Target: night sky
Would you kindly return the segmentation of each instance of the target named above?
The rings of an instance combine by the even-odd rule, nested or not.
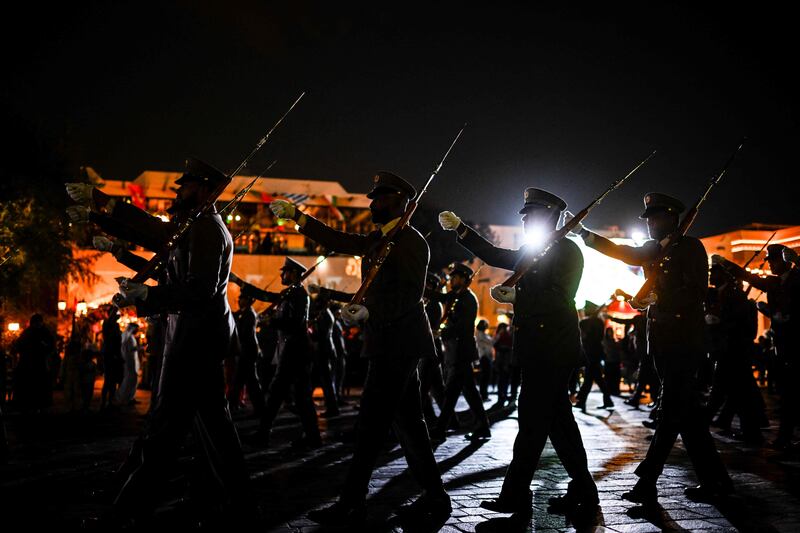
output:
[[[639,224],[643,193],[655,190],[676,195],[691,205],[745,134],[751,140],[700,215],[692,234],[704,235],[752,222],[800,224],[789,189],[794,180],[799,138],[794,17],[785,12],[741,12],[668,6],[620,5],[615,13],[607,9],[501,7],[491,2],[475,9],[456,4],[357,9],[329,2],[323,9],[304,1],[277,7],[260,2],[123,2],[34,4],[6,14],[1,46],[6,79],[0,90],[5,110],[31,124],[40,135],[61,140],[73,164],[93,166],[106,179],[133,179],[143,170],[179,170],[184,156],[194,154],[224,169],[232,169],[302,90],[307,96],[252,166],[254,173],[275,157],[274,176],[338,180],[350,191],[367,192],[373,172],[390,169],[421,186],[464,121],[470,126],[431,188],[426,202],[476,221],[516,225],[524,187],[539,186],[563,196],[575,212],[656,148],[659,155],[589,216],[587,226],[619,225],[625,230]]]

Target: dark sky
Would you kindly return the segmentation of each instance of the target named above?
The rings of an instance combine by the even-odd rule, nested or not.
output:
[[[654,190],[672,193],[691,205],[745,134],[751,140],[700,215],[693,233],[702,235],[751,222],[800,223],[791,193],[798,139],[795,29],[789,12],[710,10],[669,6],[620,5],[618,9],[528,8],[488,4],[473,9],[458,5],[353,8],[296,1],[279,8],[263,2],[164,2],[133,2],[32,4],[8,14],[1,42],[4,70],[9,74],[0,89],[3,104],[45,136],[62,139],[74,164],[91,165],[107,179],[132,179],[143,170],[178,170],[185,155],[195,154],[224,169],[232,169],[303,89],[307,95],[252,168],[256,171],[272,158],[278,159],[273,176],[340,180],[347,189],[365,193],[374,170],[393,170],[417,185],[424,182],[464,121],[469,127],[434,184],[426,201],[477,221],[517,224],[523,188],[537,185],[563,196],[576,211],[655,148],[660,154],[589,216],[588,225],[637,225],[643,193]]]

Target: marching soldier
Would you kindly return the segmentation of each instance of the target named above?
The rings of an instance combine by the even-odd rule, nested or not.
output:
[[[391,425],[401,444],[411,472],[423,489],[423,494],[402,513],[417,520],[449,515],[451,511],[450,499],[443,487],[421,411],[417,368],[420,357],[435,357],[433,339],[422,301],[429,255],[427,243],[417,230],[408,225],[395,234],[393,248],[366,293],[363,305],[349,305],[341,313],[346,320],[364,322],[365,335],[363,354],[369,361],[361,402],[354,455],[339,500],[330,507],[308,513],[310,519],[323,524],[353,524],[364,516],[369,480]],[[333,252],[362,256],[362,276],[368,272],[382,239],[399,221],[416,192],[404,179],[387,172],[380,172],[374,178],[373,188],[368,194],[373,221],[379,228],[366,236],[333,230],[315,219],[300,212],[289,202],[276,200],[270,206],[277,217],[295,219],[302,233]],[[332,299],[346,299],[348,295],[331,292]]]
[[[757,319],[756,312],[735,279],[719,265],[712,265],[710,272],[710,282],[713,288],[709,293],[705,317],[711,339],[711,358],[715,363],[711,390],[707,404],[709,420],[725,405],[717,420],[717,425],[730,432],[730,421],[735,413],[739,415],[742,432],[738,437],[751,444],[759,444],[763,439],[759,426],[764,415],[759,401],[760,395],[752,373],[752,357],[753,343],[757,330]]]
[[[720,265],[735,277],[748,283],[767,294],[767,303],[759,302],[759,310],[770,318],[770,326],[774,333],[775,350],[787,376],[796,376],[800,370],[800,361],[797,356],[800,351],[800,329],[797,325],[798,317],[797,305],[800,300],[800,271],[792,267],[792,260],[796,257],[791,250],[781,244],[770,244],[767,248],[767,259],[772,275],[762,278],[717,255],[712,256],[712,263]],[[790,447],[794,429],[798,422],[798,412],[800,412],[800,392],[788,382],[781,387],[781,421],[777,438],[771,445],[778,450]]]
[[[121,306],[135,305],[141,317],[163,312],[168,313],[161,387],[143,439],[137,441],[139,460],[131,464],[131,471],[115,501],[116,512],[122,520],[146,517],[156,505],[153,496],[161,478],[175,460],[186,433],[193,430],[207,455],[210,466],[221,486],[226,489],[226,506],[241,505],[250,500],[246,490],[247,478],[240,443],[229,413],[224,388],[223,359],[229,353],[234,331],[234,322],[228,305],[226,291],[233,250],[231,237],[220,216],[214,210],[196,220],[189,231],[170,253],[164,283],[154,287],[127,281],[120,284]],[[179,187],[173,210],[177,220],[182,220],[206,200],[225,175],[201,161],[189,159],[184,174],[175,182]],[[116,207],[133,211],[129,217],[160,232],[167,226],[145,212],[121,202]],[[70,196],[83,202],[78,217],[89,217],[89,205],[97,203],[90,187],[71,187]],[[163,235],[150,244],[157,246],[166,241]],[[129,227],[136,234],[141,228],[133,225]],[[144,230],[143,235],[153,235],[152,231]]]
[[[513,458],[508,468],[499,497],[494,500],[482,502],[481,506],[493,511],[530,514],[532,505],[531,482],[548,436],[571,479],[566,496],[550,499],[550,511],[567,514],[577,521],[595,517],[599,499],[596,486],[588,469],[586,453],[573,414],[568,392],[568,381],[574,369],[582,363],[579,328],[574,300],[583,269],[583,259],[578,246],[566,239],[555,243],[546,255],[529,270],[515,287],[493,287],[492,294],[497,301],[514,304],[513,335],[514,357],[519,361],[523,378],[519,404],[519,431],[514,444]],[[513,271],[527,254],[537,250],[532,246],[526,246],[519,250],[502,249],[494,246],[465,224],[452,212],[447,211],[438,215],[443,229],[456,231],[461,244],[489,265]],[[520,212],[526,234],[535,235],[554,231],[566,203],[560,198],[542,189],[528,188],[524,195],[525,203]]]
[[[238,300],[238,311],[234,314],[236,322],[236,328],[240,347],[238,361],[236,365],[233,382],[228,394],[230,404],[238,407],[241,401],[240,397],[242,390],[246,386],[248,396],[253,405],[255,415],[262,419],[265,413],[265,400],[263,391],[256,368],[260,353],[257,337],[257,315],[253,307],[254,299],[240,293]]]
[[[270,292],[259,289],[235,276],[231,276],[231,281],[240,285],[243,296],[275,304],[275,309],[270,311],[269,326],[278,330],[278,343],[276,351],[277,369],[269,388],[269,392],[260,428],[255,437],[258,443],[265,446],[269,445],[269,438],[272,426],[282,405],[293,388],[295,404],[305,436],[292,442],[293,447],[307,447],[316,448],[322,445],[312,394],[311,378],[312,356],[311,343],[308,332],[308,317],[310,301],[307,291],[300,282],[301,275],[306,271],[306,267],[287,256],[281,270],[281,283],[287,288],[281,293]]]
[[[445,379],[445,397],[440,416],[435,427],[429,432],[433,443],[445,442],[447,429],[454,412],[458,397],[463,393],[476,420],[476,427],[465,436],[469,440],[483,440],[491,437],[488,418],[475,382],[472,365],[478,358],[474,330],[478,309],[477,297],[469,288],[474,272],[469,266],[456,262],[450,274],[450,291],[445,294],[438,292],[427,293],[428,298],[440,301],[445,305],[444,318],[440,327],[441,337],[444,343]]]
[[[444,348],[439,330],[439,326],[442,320],[444,311],[441,303],[435,299],[424,297],[425,311],[433,333],[436,347],[436,358],[421,358],[418,369],[420,382],[420,392],[424,417],[430,430],[436,422],[436,417],[433,407],[431,397],[435,400],[441,411],[445,396],[445,388],[441,364],[443,358]],[[442,278],[436,273],[428,271],[425,292],[426,296],[433,292],[440,293],[443,283]]]
[[[326,410],[323,414],[324,417],[334,417],[340,415],[338,395],[336,385],[336,377],[337,353],[334,343],[333,334],[335,319],[328,305],[328,301],[323,297],[317,297],[311,306],[311,314],[310,325],[312,342],[314,350],[314,368],[322,389],[325,402]]]
[[[592,302],[586,301],[584,309],[586,316],[579,323],[583,348],[587,361],[585,369],[584,381],[578,393],[575,407],[586,413],[586,401],[591,390],[593,383],[597,383],[603,396],[603,403],[601,408],[613,408],[614,404],[609,394],[602,366],[604,357],[603,340],[605,333],[605,325],[603,321],[598,315],[601,309]]]
[[[683,492],[691,499],[704,500],[733,492],[732,483],[716,449],[703,415],[697,382],[697,372],[705,355],[704,334],[704,304],[708,283],[708,259],[702,243],[693,237],[679,235],[669,257],[654,265],[662,247],[679,228],[679,215],[685,208],[680,201],[662,193],[649,193],[644,197],[645,210],[641,217],[646,219],[651,240],[640,247],[619,245],[580,226],[580,234],[587,245],[611,257],[632,265],[644,266],[646,277],[656,276],[655,290],[642,301],[632,301],[634,307],[648,307],[648,338],[649,348],[662,381],[661,392],[661,418],[645,458],[635,471],[640,478],[632,490],[623,494],[624,499],[645,504],[655,503],[657,496],[656,483],[679,433],[700,479],[700,487],[688,488]]]

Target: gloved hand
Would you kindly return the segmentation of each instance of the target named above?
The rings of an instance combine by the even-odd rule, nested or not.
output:
[[[640,300],[634,297],[630,302],[631,306],[636,309],[643,310],[647,308],[651,305],[656,304],[658,300],[656,293],[652,292]]]
[[[283,200],[273,200],[269,205],[270,209],[277,218],[290,219],[294,219],[297,213],[296,206],[290,202]]]
[[[317,294],[319,293],[321,288],[319,284],[315,283],[309,283],[307,287],[307,291],[311,294]]]
[[[341,314],[342,319],[346,325],[351,326],[367,320],[369,316],[369,312],[365,306],[357,304],[348,304],[342,309]]]
[[[73,223],[82,224],[89,222],[89,217],[90,209],[84,206],[80,205],[76,205],[67,207],[66,211],[69,218]]]
[[[135,305],[136,301],[139,300],[143,301],[147,299],[148,291],[148,286],[144,284],[133,282],[126,278],[123,278],[119,285],[120,292],[114,296],[114,302],[119,308]]]
[[[456,230],[462,222],[460,218],[451,211],[444,211],[439,214],[439,222],[441,226],[445,230]]]
[[[93,236],[93,246],[98,250],[104,252],[112,252],[114,245],[113,241],[103,236]]]
[[[72,200],[77,203],[88,207],[92,205],[93,201],[92,191],[94,187],[90,184],[84,183],[70,182],[72,183],[66,183],[66,189],[67,193]]]
[[[243,280],[237,275],[232,271],[229,274],[229,283],[233,283],[239,285],[243,284]]]
[[[563,214],[564,220],[564,226],[575,217],[569,210],[565,210]],[[573,229],[570,233],[572,235],[576,235],[582,231],[586,229],[584,225],[579,222]]]
[[[715,325],[720,323],[720,318],[713,314],[709,313],[705,315],[705,323],[708,325]]]
[[[516,289],[513,287],[508,287],[501,285],[495,285],[490,290],[491,297],[496,301],[502,303],[509,303],[514,304],[516,297]]]
[[[784,248],[782,252],[783,258],[785,262],[798,264],[798,255],[796,251],[790,248]]]
[[[712,254],[711,259],[711,264],[714,265],[718,265],[725,266],[725,265],[728,261],[727,259],[722,256],[718,254]]]

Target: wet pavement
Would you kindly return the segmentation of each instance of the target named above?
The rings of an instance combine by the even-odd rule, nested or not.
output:
[[[638,479],[632,472],[645,455],[651,430],[641,426],[650,411],[628,407],[615,397],[616,410],[600,409],[601,394],[591,393],[588,413],[575,413],[588,452],[590,468],[600,491],[601,505],[594,525],[579,530],[642,532],[667,530],[754,531],[800,531],[800,456],[771,450],[766,443],[774,438],[778,419],[765,433],[765,445],[751,446],[715,433],[715,441],[736,485],[736,494],[715,504],[695,503],[683,496],[683,488],[698,484],[680,439],[660,480],[658,506],[646,511],[620,498]],[[11,412],[6,419],[12,452],[8,464],[0,466],[0,500],[3,532],[50,526],[78,527],[84,519],[108,511],[113,475],[143,425],[150,397],[146,391],[137,391],[138,404],[110,413],[64,414],[57,392],[54,413],[24,418]],[[517,429],[516,411],[508,408],[493,412],[492,440],[472,444],[455,432],[434,452],[454,506],[452,516],[438,523],[408,525],[398,521],[393,510],[418,495],[399,446],[388,443],[371,482],[365,531],[567,531],[575,529],[561,516],[547,513],[547,497],[564,494],[568,479],[551,446],[547,445],[534,481],[534,511],[531,521],[490,512],[479,507],[481,500],[497,497]],[[243,440],[254,493],[261,515],[252,531],[323,531],[304,517],[308,511],[333,502],[347,469],[358,398],[357,393],[339,417],[319,419],[327,442],[321,449],[303,452],[292,449],[289,443],[301,433],[297,419],[285,409],[279,417],[270,449],[261,449],[246,442],[258,423],[245,412],[234,415]],[[186,474],[197,470],[189,458],[194,446],[189,438],[183,459],[164,485],[163,501],[154,519],[154,526],[200,527],[204,504],[202,495],[188,496]],[[325,410],[320,398],[316,401],[319,414]],[[765,392],[770,408],[776,400]],[[468,424],[469,414],[462,414],[462,421]],[[467,409],[462,399],[458,409]]]

